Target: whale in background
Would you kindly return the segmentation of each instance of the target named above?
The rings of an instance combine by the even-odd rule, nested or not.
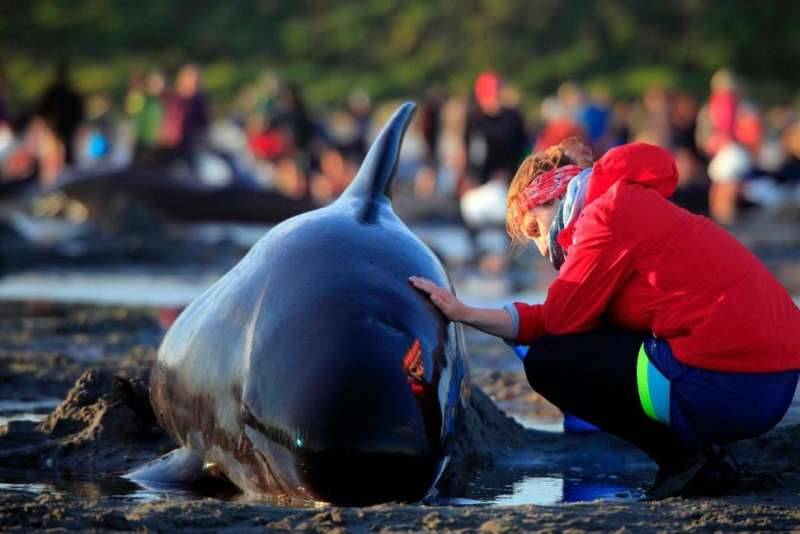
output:
[[[126,476],[142,482],[188,482],[210,466],[247,493],[360,505],[389,501],[416,501],[431,491],[444,467],[470,391],[461,326],[447,321],[426,297],[407,282],[410,275],[423,276],[445,287],[452,286],[440,261],[394,213],[389,193],[402,142],[416,106],[407,102],[397,110],[374,142],[350,187],[331,205],[288,219],[268,232],[236,266],[198,298],[180,316],[163,339],[151,377],[150,398],[159,423],[180,444],[180,448]]]

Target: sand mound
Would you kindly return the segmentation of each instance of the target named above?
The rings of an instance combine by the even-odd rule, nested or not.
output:
[[[120,473],[171,448],[171,441],[158,426],[149,403],[147,384],[144,380],[116,377],[104,371],[91,370],[85,372],[74,385],[63,402],[39,424],[27,421],[13,421],[0,429],[0,466],[17,468],[22,467],[44,470],[69,471],[100,474]]]

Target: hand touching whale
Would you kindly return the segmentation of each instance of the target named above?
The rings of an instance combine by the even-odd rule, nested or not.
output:
[[[417,288],[428,294],[430,299],[445,316],[450,320],[456,322],[466,322],[469,317],[469,313],[471,309],[462,302],[450,291],[437,285],[431,281],[425,278],[415,276],[411,276],[409,280],[412,285]]]
[[[517,328],[510,312],[505,309],[491,309],[471,307],[463,303],[450,291],[423,277],[411,276],[408,281],[416,288],[428,294],[430,299],[445,316],[452,321],[467,324],[490,334],[511,340],[515,339],[517,334]]]

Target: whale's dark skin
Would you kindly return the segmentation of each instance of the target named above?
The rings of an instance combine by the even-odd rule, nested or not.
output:
[[[280,495],[343,504],[366,504],[393,500],[412,501],[425,497],[442,471],[468,395],[468,380],[461,326],[447,322],[427,297],[408,284],[409,275],[423,276],[447,288],[451,284],[439,260],[394,214],[388,194],[404,132],[415,109],[409,102],[396,112],[371,148],[352,184],[334,204],[284,221],[261,239],[241,262],[187,308],[164,337],[151,378],[151,401],[159,422],[183,449],[130,475],[131,479],[168,481],[188,480],[209,463],[247,493]]]

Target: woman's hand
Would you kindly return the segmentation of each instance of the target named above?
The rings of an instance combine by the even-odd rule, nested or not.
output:
[[[460,301],[452,292],[439,286],[427,279],[414,276],[410,276],[409,281],[414,287],[421,290],[429,295],[430,299],[449,320],[459,322],[463,322],[467,320],[471,309]]]
[[[440,287],[431,281],[420,277],[412,276],[408,279],[414,287],[428,294],[431,300],[449,320],[467,324],[493,335],[512,340],[516,337],[517,333],[510,313],[504,309],[489,309],[469,307],[461,302],[452,292]]]

